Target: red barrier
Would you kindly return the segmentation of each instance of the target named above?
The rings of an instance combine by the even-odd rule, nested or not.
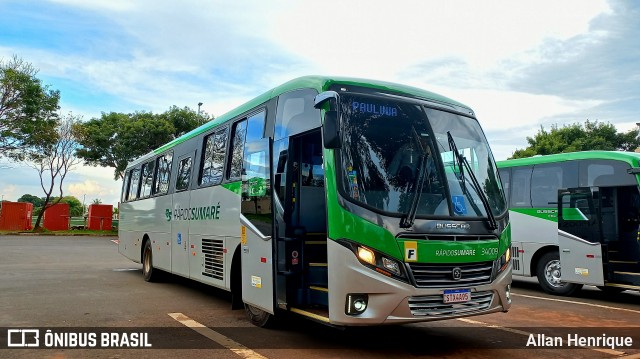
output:
[[[47,229],[52,231],[61,230],[68,230],[70,217],[69,215],[70,207],[68,203],[60,203],[48,207],[44,213],[43,227]]]
[[[112,230],[113,205],[90,204],[88,211],[88,229],[93,230]]]
[[[2,211],[0,215],[0,230],[18,230],[16,231],[32,230],[33,203],[15,202],[3,201],[2,204]]]

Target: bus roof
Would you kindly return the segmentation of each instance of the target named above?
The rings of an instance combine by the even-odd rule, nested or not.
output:
[[[503,168],[525,166],[559,162],[577,160],[614,160],[626,162],[632,166],[630,167],[637,167],[640,161],[640,153],[616,151],[583,151],[579,152],[573,152],[548,155],[541,155],[525,158],[497,161],[496,163],[499,168]]]
[[[472,113],[469,107],[446,97],[419,88],[388,82],[372,80],[343,77],[311,76],[304,76],[289,81],[262,94],[226,113],[217,117],[212,121],[208,122],[155,150],[151,153],[141,158],[145,158],[162,152],[200,134],[210,130],[261,104],[266,102],[272,98],[293,90],[307,88],[315,89],[319,92],[325,91],[335,84],[342,84],[346,85],[366,87],[383,91],[408,95],[450,106],[462,107]]]

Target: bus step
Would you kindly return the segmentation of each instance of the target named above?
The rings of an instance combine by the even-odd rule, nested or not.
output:
[[[325,263],[325,266],[312,265],[318,263],[310,263],[307,274],[307,282],[312,285],[326,286],[328,282],[328,268]]]
[[[616,261],[610,260],[607,264],[611,271],[614,272],[634,272],[632,273],[640,272],[640,266],[638,262],[630,261]]]
[[[310,286],[309,289],[309,302],[312,304],[316,304],[326,306],[328,306],[328,290],[326,287],[314,286]]]
[[[636,286],[640,286],[640,273],[636,272],[613,271],[613,278],[612,282],[629,285]]]
[[[329,317],[328,308],[310,308],[302,309],[291,307],[290,310],[292,312],[304,316],[308,318],[325,324],[329,324]]]

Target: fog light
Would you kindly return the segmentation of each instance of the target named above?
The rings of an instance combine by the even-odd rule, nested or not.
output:
[[[346,304],[345,313],[348,315],[359,315],[363,313],[367,309],[368,303],[368,294],[348,294],[346,300]]]
[[[511,304],[510,287],[510,285],[507,285],[505,290],[505,294],[507,299],[508,304]]]

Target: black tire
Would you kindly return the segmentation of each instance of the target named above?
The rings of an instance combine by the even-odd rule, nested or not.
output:
[[[254,325],[264,328],[270,328],[274,327],[275,323],[275,318],[271,314],[253,306],[245,303],[245,311],[250,322]]]
[[[569,296],[581,289],[582,285],[580,284],[562,282],[560,281],[561,273],[561,266],[558,252],[547,252],[537,261],[536,271],[537,277],[540,285],[544,291],[552,295]]]
[[[160,279],[160,275],[159,270],[153,268],[153,263],[152,250],[151,245],[149,240],[147,240],[144,246],[142,258],[142,273],[145,281],[150,282],[155,282]]]

